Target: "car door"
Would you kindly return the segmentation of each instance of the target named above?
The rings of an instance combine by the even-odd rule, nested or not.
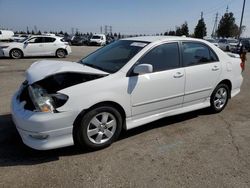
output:
[[[163,112],[167,110],[178,108],[182,106],[184,91],[185,75],[184,68],[181,68],[180,65],[179,46],[177,42],[169,43],[162,44],[157,46],[152,49],[141,58],[136,65],[141,64],[151,64],[153,68],[153,72],[151,73],[141,75],[133,76],[129,77],[129,88],[131,94],[132,114],[133,116],[138,115],[148,115]]]
[[[218,80],[221,73],[221,64],[216,54],[210,47],[203,43],[197,42],[182,42],[182,53],[183,65],[185,68],[186,81],[185,88],[185,93],[183,106],[189,106],[189,105],[201,103],[208,98],[209,98]]]
[[[28,41],[24,43],[24,45],[23,49],[25,54],[29,56],[35,56],[46,55],[46,51],[45,53],[44,48],[43,37],[34,37],[28,40]]]
[[[44,49],[44,53],[47,55],[55,55],[57,48],[58,48],[56,42],[55,43],[56,39],[52,37],[44,37],[44,44],[43,42]]]

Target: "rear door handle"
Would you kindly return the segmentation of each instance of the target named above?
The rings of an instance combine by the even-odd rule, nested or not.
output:
[[[219,68],[216,64],[212,69],[212,71],[216,71],[220,69]]]
[[[173,77],[176,78],[180,78],[184,76],[184,74],[180,72],[176,72],[178,73],[175,73]]]

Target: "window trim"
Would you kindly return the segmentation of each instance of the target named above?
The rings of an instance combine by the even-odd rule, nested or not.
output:
[[[218,56],[212,48],[208,45],[202,42],[198,41],[181,41],[180,44],[181,42],[180,46],[181,50],[181,66],[185,68],[186,67],[198,66],[200,65],[212,63],[220,62],[220,60]],[[217,61],[204,62],[193,65],[186,66],[184,65],[183,52],[184,52],[183,47],[183,43],[191,43],[200,44],[208,48],[210,57],[212,52],[215,56],[217,60]]]
[[[180,52],[181,52],[180,43],[179,41],[166,41],[159,43],[155,45],[150,48],[135,62],[128,71],[126,75],[126,77],[140,76],[137,74],[133,73],[133,70],[135,66],[139,64],[140,60],[152,50],[160,46],[160,45],[176,43],[177,45],[179,57],[179,63],[178,67],[170,69],[162,70],[163,71],[158,71],[150,73],[142,74],[145,75],[152,74],[165,71],[181,68],[182,66],[182,56]]]

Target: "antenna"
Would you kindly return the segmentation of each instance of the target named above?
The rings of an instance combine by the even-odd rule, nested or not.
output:
[[[217,32],[218,16],[218,11],[216,14],[214,25],[212,32],[212,36],[213,38],[217,36],[216,32]]]

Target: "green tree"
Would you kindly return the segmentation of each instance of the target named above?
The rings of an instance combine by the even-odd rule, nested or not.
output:
[[[175,36],[176,34],[176,32],[172,30],[170,30],[168,34],[170,36]]]
[[[176,33],[175,31],[176,36],[181,36],[186,35],[184,36],[189,36],[189,30],[187,22],[183,22],[185,23],[180,26],[181,27],[176,27]]]
[[[202,38],[207,35],[206,26],[206,25],[203,18],[201,18],[198,22],[197,26],[195,28],[194,33],[194,37],[197,38]]]
[[[164,36],[166,36],[170,34],[166,31],[164,34]]]
[[[224,37],[222,38],[227,37],[225,38],[232,37],[237,37],[239,32],[239,28],[235,22],[235,18],[233,13],[231,12],[229,13],[225,13],[222,17],[219,23],[218,27],[217,34],[219,37]]]

